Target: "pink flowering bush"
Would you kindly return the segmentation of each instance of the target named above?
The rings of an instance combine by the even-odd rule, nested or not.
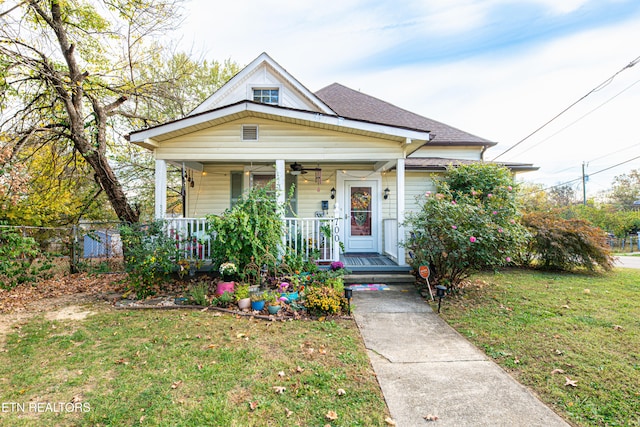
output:
[[[421,265],[430,265],[432,272],[431,283],[441,283],[455,290],[461,281],[475,271],[490,268],[495,268],[514,263],[526,241],[527,231],[519,222],[519,215],[516,205],[511,175],[507,169],[493,165],[475,164],[448,170],[443,180],[438,183],[437,193],[441,197],[429,197],[418,200],[422,205],[421,210],[409,215],[405,224],[410,231],[410,237],[403,243],[410,253],[412,266],[417,269]]]

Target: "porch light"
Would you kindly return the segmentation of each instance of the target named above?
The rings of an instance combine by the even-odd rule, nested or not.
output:
[[[386,188],[385,188],[383,193],[384,193],[383,197],[385,200],[388,199],[390,193],[390,189],[388,187]]]
[[[336,194],[336,190],[334,186],[330,191],[331,197],[331,199],[335,199]]]

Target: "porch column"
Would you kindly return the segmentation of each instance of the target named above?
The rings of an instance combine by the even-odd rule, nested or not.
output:
[[[397,211],[397,239],[398,243],[397,254],[397,261],[398,265],[402,266],[406,265],[405,247],[399,245],[405,241],[405,228],[403,224],[405,219],[405,158],[398,158],[396,165],[396,172],[397,178],[396,183],[397,205],[396,209]]]
[[[276,160],[275,164],[276,198],[278,206],[282,208],[281,212],[283,224],[285,221],[285,212],[284,205],[286,201],[286,186],[285,181],[286,177],[285,162],[284,160]],[[281,245],[279,249],[279,252],[281,256],[285,254],[286,248],[286,236],[283,232],[281,240]]]
[[[166,161],[156,159],[155,164],[155,218],[159,220],[165,219],[167,206],[167,168]]]

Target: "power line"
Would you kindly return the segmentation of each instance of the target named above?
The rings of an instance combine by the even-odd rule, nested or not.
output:
[[[598,91],[610,84],[613,79],[625,70],[634,66],[640,61],[640,55],[628,64],[601,83],[577,100],[539,127],[502,153],[491,160],[494,161],[510,151],[524,142],[554,121],[570,109],[593,93]]]
[[[640,159],[640,155],[635,157],[616,164],[589,174],[588,175],[589,177],[606,171],[617,167],[638,159]],[[571,180],[542,189],[538,190],[532,191],[532,193],[536,193],[546,191],[582,180],[582,176]]]
[[[586,113],[567,125],[557,131],[551,135],[545,138],[527,149],[520,153],[520,155],[524,154],[533,149],[552,138],[585,118],[602,107],[610,102],[640,82],[640,79],[639,79],[619,92],[602,103],[593,109]]]
[[[621,149],[606,154],[597,158],[586,161],[586,164],[591,163],[622,152],[640,145],[640,143],[636,143],[636,144],[631,145]],[[578,166],[572,166],[561,170],[550,172],[551,173],[555,174],[567,171],[576,168],[580,167]]]

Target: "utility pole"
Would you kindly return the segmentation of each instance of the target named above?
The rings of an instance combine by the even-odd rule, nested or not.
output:
[[[585,170],[586,164],[583,160],[582,167],[582,177],[583,197],[583,204],[585,207],[587,203],[586,192],[586,182],[588,177],[585,174]]]

